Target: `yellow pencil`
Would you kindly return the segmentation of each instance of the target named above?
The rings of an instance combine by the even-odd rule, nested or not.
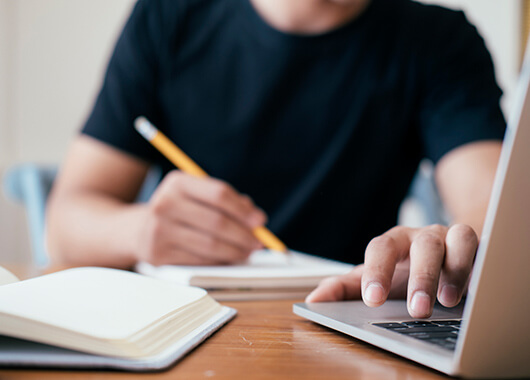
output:
[[[208,174],[201,168],[188,156],[144,117],[138,117],[135,121],[135,126],[136,130],[178,168],[184,172],[197,177],[208,177]],[[253,231],[254,235],[269,249],[287,254],[287,249],[284,243],[280,240],[267,228],[263,227],[256,227]]]

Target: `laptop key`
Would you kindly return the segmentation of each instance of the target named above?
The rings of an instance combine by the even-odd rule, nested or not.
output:
[[[400,323],[373,323],[374,326],[376,326],[387,329],[403,328],[407,327]]]
[[[419,320],[421,321],[406,321],[401,323],[404,325],[413,327],[416,326],[436,326],[436,325],[429,321],[425,321]]]
[[[424,340],[443,339],[444,339],[448,338],[451,333],[441,332],[413,332],[415,333],[405,334],[405,335],[418,339]]]
[[[439,321],[432,321],[434,324],[442,326],[460,326],[461,324],[461,320],[441,320]]]
[[[434,339],[429,341],[427,342],[429,342],[450,350],[454,350],[456,345],[456,341],[451,341],[444,339]]]
[[[456,345],[457,337],[461,321],[459,320],[441,320],[427,321],[419,320],[417,321],[391,322],[383,323],[373,323],[373,325],[382,328],[430,343],[435,344],[443,348],[450,350],[454,350]]]
[[[406,329],[398,329],[400,333],[405,334],[424,332],[428,333],[429,332],[435,332],[442,333],[458,331],[456,329],[450,326],[446,327],[434,326],[419,326],[417,327],[410,327]]]

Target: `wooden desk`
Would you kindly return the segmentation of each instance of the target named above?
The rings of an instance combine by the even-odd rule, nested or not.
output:
[[[225,304],[238,309],[238,316],[169,370],[161,373],[137,374],[121,372],[99,371],[15,370],[0,369],[0,380],[21,379],[118,379],[134,377],[145,379],[291,379],[347,379],[390,380],[443,379],[448,378],[435,372],[303,319],[291,313],[293,301],[226,302]],[[36,272],[18,270],[6,265],[21,277],[27,277],[23,274]]]

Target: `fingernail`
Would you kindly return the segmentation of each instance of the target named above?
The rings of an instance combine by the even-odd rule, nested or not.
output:
[[[429,313],[431,302],[430,296],[425,292],[423,291],[416,291],[413,296],[411,302],[410,306],[412,310],[413,311],[418,314],[424,315]]]
[[[458,292],[456,286],[452,285],[444,285],[440,294],[440,302],[445,305],[451,306],[455,305],[458,301]]]
[[[371,282],[365,290],[364,294],[364,298],[368,303],[375,304],[379,304],[383,300],[384,294],[384,289],[381,284],[380,284],[376,282]]]

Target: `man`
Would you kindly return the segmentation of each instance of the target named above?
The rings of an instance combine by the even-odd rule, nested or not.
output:
[[[494,175],[505,124],[499,108],[500,91],[495,82],[491,60],[481,38],[461,13],[403,0],[145,0],[138,3],[117,44],[99,97],[82,133],[73,144],[55,186],[48,209],[49,250],[54,260],[80,264],[129,267],[141,259],[157,264],[224,264],[242,260],[260,244],[251,233],[252,228],[266,223],[290,248],[355,263],[365,262],[348,275],[324,282],[307,300],[312,301],[362,297],[369,306],[381,305],[388,297],[408,297],[412,317],[430,316],[436,296],[445,306],[454,306],[461,298],[470,273]],[[453,227],[431,226],[420,229],[393,227],[400,204],[421,157],[431,158],[436,164],[436,178],[442,197],[454,220]],[[177,171],[133,130],[133,120],[143,114],[216,179],[197,179]],[[161,166],[167,174],[147,204],[132,204],[151,162]]]

